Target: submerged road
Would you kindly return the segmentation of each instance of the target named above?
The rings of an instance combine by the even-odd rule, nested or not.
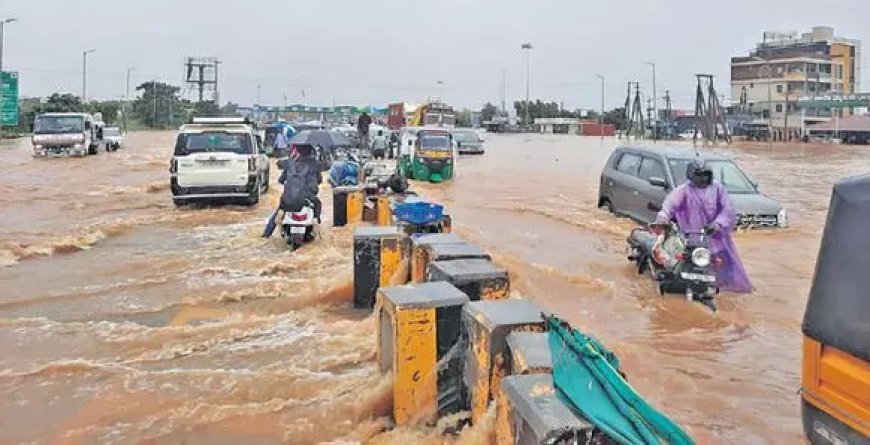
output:
[[[126,149],[83,159],[31,159],[27,140],[0,146],[4,174],[0,181],[0,311],[0,443],[124,443],[150,441],[161,443],[315,443],[319,441],[372,439],[376,443],[444,442],[442,437],[428,429],[405,429],[382,433],[389,408],[389,381],[375,369],[375,321],[351,308],[351,228],[323,230],[324,238],[296,253],[287,253],[279,239],[259,239],[262,222],[278,199],[278,186],[256,207],[174,208],[169,198],[167,169],[173,132],[131,133]],[[648,278],[637,276],[624,257],[625,239],[633,224],[595,208],[599,171],[618,140],[570,136],[488,135],[487,155],[461,158],[457,180],[445,185],[414,185],[420,191],[447,204],[461,234],[481,244],[511,271],[515,293],[534,299],[609,345],[621,358],[631,383],[650,401],[684,426],[701,443],[792,443],[802,439],[799,415],[800,325],[832,184],[839,177],[868,171],[870,151],[860,147],[731,147],[727,149],[768,194],[784,202],[791,212],[791,229],[738,233],[736,242],[758,291],[752,295],[722,295],[715,316],[679,298],[659,298]],[[466,431],[456,442],[481,442],[486,435],[485,427]]]

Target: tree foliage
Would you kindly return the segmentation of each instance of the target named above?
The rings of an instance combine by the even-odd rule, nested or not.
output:
[[[487,102],[484,106],[481,111],[481,121],[490,121],[498,114],[499,110],[496,106],[491,103]]]

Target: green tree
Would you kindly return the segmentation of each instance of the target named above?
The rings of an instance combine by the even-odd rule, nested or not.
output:
[[[180,88],[166,83],[150,81],[136,87],[136,91],[141,93],[132,104],[131,109],[132,114],[142,123],[152,128],[165,128],[173,126],[179,122],[178,114],[184,112],[185,107],[178,95]]]
[[[472,127],[472,120],[471,111],[467,109],[463,109],[456,112],[455,117],[455,125],[458,127]]]
[[[609,124],[613,124],[617,129],[622,129],[625,123],[624,108],[620,107],[607,111],[605,111],[603,115],[603,123]]]
[[[220,115],[225,116],[239,116],[240,114],[238,111],[239,105],[233,102],[229,102],[220,108]]]
[[[491,121],[498,113],[498,108],[494,105],[488,102],[484,106],[481,111],[481,121]]]

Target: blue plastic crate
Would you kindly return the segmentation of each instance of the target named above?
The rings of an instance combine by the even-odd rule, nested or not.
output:
[[[443,216],[443,206],[437,204],[425,202],[413,202],[411,203],[405,203],[397,204],[394,211],[397,220],[417,225],[421,225],[433,223],[439,221]]]

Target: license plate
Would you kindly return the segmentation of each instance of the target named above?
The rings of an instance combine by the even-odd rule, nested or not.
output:
[[[712,283],[716,280],[715,276],[701,274],[681,272],[681,277],[686,280],[699,281],[701,282]]]
[[[306,230],[306,226],[291,226],[290,229],[290,233],[293,234],[305,234]]]

